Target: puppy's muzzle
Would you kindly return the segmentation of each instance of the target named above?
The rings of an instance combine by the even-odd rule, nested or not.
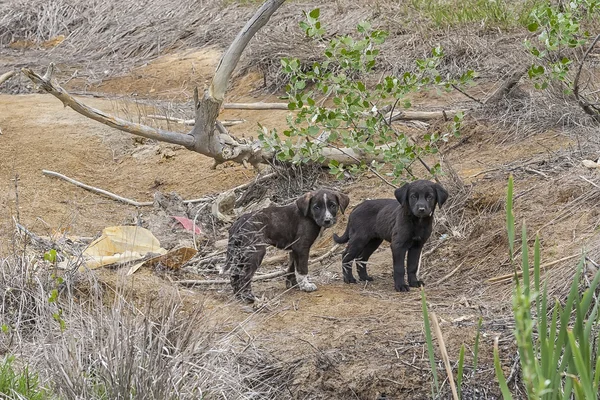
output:
[[[323,220],[323,224],[322,226],[326,228],[330,227],[334,225],[336,221],[334,217],[333,219],[325,219]]]
[[[425,217],[430,215],[430,212],[424,207],[419,207],[417,210],[416,216],[420,218]]]

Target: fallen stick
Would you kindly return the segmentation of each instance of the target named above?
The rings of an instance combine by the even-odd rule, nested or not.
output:
[[[452,271],[443,277],[433,284],[433,286],[436,286],[442,283],[454,275],[461,267],[464,263],[465,262],[463,262]]]
[[[599,186],[590,180],[585,177],[581,175],[579,177],[585,181],[589,183],[595,187],[599,189],[600,189],[600,186]]]
[[[195,119],[184,119],[159,115],[147,115],[148,118],[159,120],[163,120],[167,121],[191,126],[195,124]],[[226,120],[220,122],[224,126],[232,126],[240,124],[246,121],[244,120]]]
[[[99,188],[88,185],[56,172],[47,170],[42,170],[43,175],[52,176],[64,180],[77,186],[95,193],[101,194],[112,199],[131,205],[138,207],[148,206],[152,206],[154,202],[140,202],[123,197]],[[255,182],[259,183],[276,175],[275,173],[270,173],[259,178],[254,181],[240,185],[230,190],[236,190],[243,189]],[[204,197],[202,198],[192,199],[183,201],[184,204],[188,204],[214,200],[212,197]]]
[[[547,268],[554,265],[559,263],[576,257],[581,256],[581,254],[577,254],[566,257],[541,265],[540,264],[540,269]],[[515,276],[515,273],[511,273],[505,275],[494,277],[487,280],[486,282],[491,283],[499,282],[509,280]],[[516,275],[520,277],[523,273],[523,271],[516,271]],[[535,268],[530,268],[528,272],[533,272]]]
[[[147,206],[153,205],[153,202],[138,202],[134,200],[128,199],[105,190],[88,185],[68,177],[59,173],[47,170],[42,170],[43,175],[51,176],[59,178],[90,191],[96,193],[101,194],[112,199],[131,205],[138,207]]]
[[[227,279],[220,279],[218,280],[185,280],[175,281],[175,283],[181,284],[185,286],[190,286],[218,284],[229,284],[231,280]],[[278,271],[272,273],[256,276],[252,278],[252,281],[257,281],[269,279],[274,278],[281,276],[287,275],[289,273],[286,271]],[[309,265],[311,265],[319,262],[332,254],[340,247],[337,243],[328,251],[324,254],[314,259],[309,261]],[[288,257],[286,253],[285,255],[279,255],[272,257],[264,262],[263,263],[272,262],[276,260],[278,261],[282,261]]]
[[[395,114],[390,118],[392,122],[401,120],[404,121],[409,121],[413,120],[420,121],[428,121],[441,118],[452,118],[459,112],[465,113],[469,110],[445,110],[441,111],[402,111]],[[386,116],[386,119],[389,119],[389,116]]]
[[[287,103],[270,103],[258,102],[256,103],[224,103],[222,107],[224,109],[234,109],[255,110],[289,110]]]
[[[9,71],[1,75],[0,76],[0,85],[12,77],[17,73],[13,70],[14,71]]]
[[[219,280],[181,280],[173,282],[186,286],[208,285],[213,284],[229,284],[231,280],[227,279],[221,279]],[[255,276],[252,279],[252,281],[257,281],[269,279],[286,275],[289,273],[286,271],[278,271],[272,273]]]

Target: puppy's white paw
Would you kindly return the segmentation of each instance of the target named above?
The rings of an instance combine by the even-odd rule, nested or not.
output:
[[[313,283],[310,282],[307,275],[303,275],[296,273],[296,279],[298,283],[298,288],[303,291],[308,292],[312,292],[317,290],[317,286]]]
[[[317,286],[313,283],[306,281],[301,284],[299,282],[299,286],[302,291],[308,292],[312,292],[317,290]]]

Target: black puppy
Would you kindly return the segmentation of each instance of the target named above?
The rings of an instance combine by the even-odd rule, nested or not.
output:
[[[390,199],[367,200],[357,206],[350,215],[345,233],[340,237],[334,234],[334,241],[340,244],[348,242],[342,261],[343,276],[346,283],[357,283],[352,273],[352,263],[356,260],[358,276],[361,281],[370,281],[374,280],[367,274],[366,264],[370,256],[380,245],[385,240],[391,243],[394,267],[393,272],[395,287],[395,291],[408,291],[409,287],[418,287],[423,285],[423,281],[418,281],[416,276],[421,252],[432,231],[433,214],[437,203],[441,207],[448,198],[448,193],[441,185],[425,180],[418,180],[411,183],[407,183],[395,191],[396,200]],[[405,272],[404,263],[407,252],[408,287],[404,281]]]
[[[297,285],[301,290],[309,292],[318,288],[308,280],[308,261],[310,248],[322,229],[335,225],[338,209],[343,213],[350,202],[347,195],[323,189],[318,191],[307,193],[288,206],[271,206],[259,211],[242,215],[234,223],[229,230],[229,238],[226,261],[222,272],[231,269],[231,284],[237,298],[250,303],[255,300],[251,287],[252,277],[260,265],[265,254],[267,245],[290,251],[288,270],[285,283],[288,288]]]

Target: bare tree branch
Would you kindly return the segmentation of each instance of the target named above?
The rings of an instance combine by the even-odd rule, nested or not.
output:
[[[50,64],[47,72],[43,77],[28,68],[23,68],[22,71],[25,75],[44,90],[61,100],[65,106],[68,106],[79,113],[89,118],[114,128],[140,136],[148,138],[184,146],[190,149],[194,144],[194,138],[190,135],[158,129],[124,120],[113,116],[102,111],[86,105],[80,102],[69,94],[60,86],[52,81],[51,72],[54,64]]]
[[[579,93],[579,81],[582,69],[586,59],[593,48],[600,39],[600,34],[596,36],[596,37],[588,48],[580,62],[578,68],[574,81],[574,89],[573,91],[578,103],[585,113],[591,116],[596,121],[600,122],[600,112],[586,99]]]
[[[249,42],[256,33],[259,30],[265,25],[276,10],[283,4],[285,0],[268,0],[263,4],[241,30],[221,59],[217,67],[216,72],[211,85],[208,91],[209,96],[219,102],[222,102],[232,73],[236,66],[244,50]]]

